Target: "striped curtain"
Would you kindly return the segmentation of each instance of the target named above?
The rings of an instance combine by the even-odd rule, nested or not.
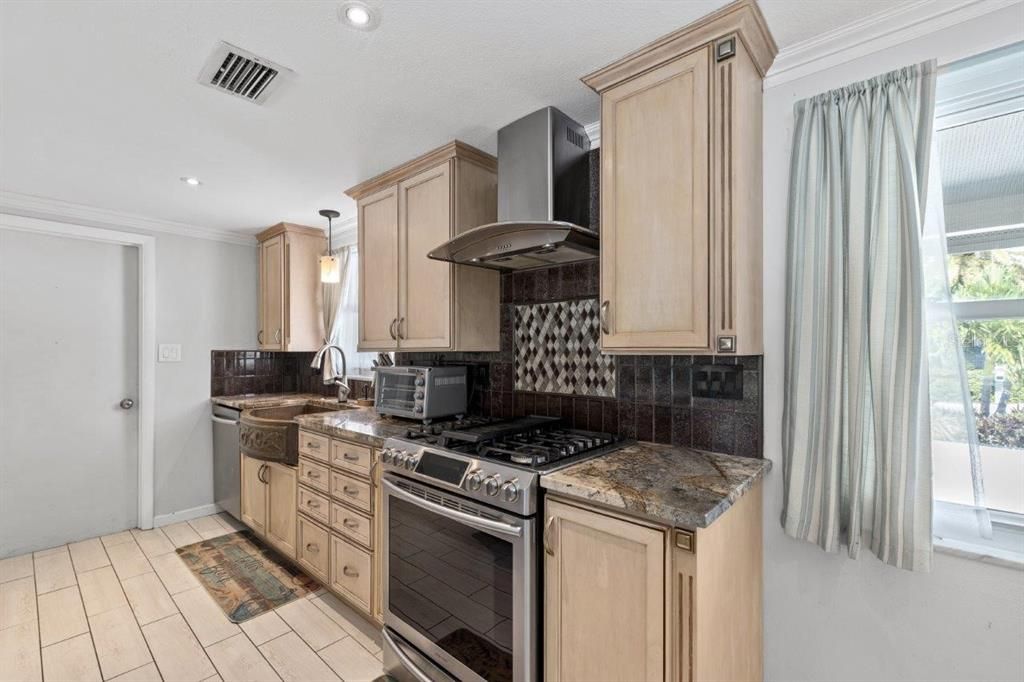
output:
[[[789,196],[784,429],[784,506],[781,520],[786,533],[835,553],[844,545],[855,559],[863,543],[883,562],[909,570],[929,570],[932,551],[931,452],[921,242],[934,108],[935,64],[928,61],[797,102]]]

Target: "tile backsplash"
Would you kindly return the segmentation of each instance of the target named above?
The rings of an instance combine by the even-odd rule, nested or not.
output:
[[[211,396],[269,393],[299,392],[330,396],[336,395],[337,387],[322,383],[320,371],[309,367],[315,354],[311,352],[285,352],[238,350],[213,350],[211,354]],[[362,398],[369,393],[363,388],[369,383],[353,379],[349,381],[353,398]]]
[[[514,310],[515,390],[606,397],[615,397],[615,357],[600,353],[599,305],[596,298],[548,303],[517,305]]]

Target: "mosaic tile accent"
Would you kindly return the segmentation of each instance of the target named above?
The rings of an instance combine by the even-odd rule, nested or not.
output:
[[[599,347],[599,307],[596,298],[551,303],[515,306],[514,321],[515,355],[515,390],[548,393],[571,394],[596,397],[615,397],[615,356],[601,355]]]

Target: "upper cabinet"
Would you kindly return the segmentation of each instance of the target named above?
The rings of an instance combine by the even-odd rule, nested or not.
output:
[[[256,235],[260,245],[259,326],[257,341],[261,350],[298,351],[314,351],[320,348],[324,340],[321,285],[319,279],[319,257],[326,253],[327,241],[322,230],[285,223],[280,223]]]
[[[762,181],[761,140],[762,80],[778,49],[755,2],[740,0],[583,78],[583,82],[601,95],[601,302],[602,350],[607,353],[762,353]]]
[[[496,158],[456,141],[349,189],[346,193],[358,201],[359,286],[359,351],[498,351],[500,343],[500,275],[496,272],[428,259],[427,253],[459,233],[496,219]]]

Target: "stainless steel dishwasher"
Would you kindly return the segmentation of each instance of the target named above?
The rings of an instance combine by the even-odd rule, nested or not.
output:
[[[239,422],[241,410],[213,403],[211,412],[213,439],[213,470],[215,502],[220,509],[240,520],[240,467]]]

